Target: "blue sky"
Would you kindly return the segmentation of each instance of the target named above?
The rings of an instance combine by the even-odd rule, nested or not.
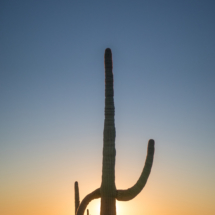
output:
[[[210,0],[151,1],[24,1],[1,1],[0,10],[0,149],[1,188],[3,195],[1,205],[13,205],[12,200],[3,196],[16,196],[25,187],[29,195],[36,195],[32,188],[32,182],[39,190],[45,187],[51,178],[57,178],[51,186],[60,188],[64,183],[65,189],[69,189],[66,197],[62,197],[64,193],[59,198],[67,198],[67,202],[73,202],[73,184],[76,179],[84,186],[81,192],[82,199],[89,192],[101,184],[102,137],[104,118],[104,51],[106,47],[112,48],[115,98],[116,148],[117,152],[116,163],[116,183],[118,188],[126,188],[137,180],[143,165],[148,139],[154,138],[156,143],[155,161],[146,194],[140,194],[139,201],[146,197],[152,187],[153,201],[162,202],[163,206],[152,209],[150,203],[146,205],[148,214],[159,214],[177,213],[166,204],[170,199],[163,197],[167,190],[172,204],[177,206],[177,201],[186,205],[185,197],[194,207],[188,214],[202,215],[202,211],[214,214],[215,208],[211,209],[214,197],[215,133],[215,24],[215,2]],[[5,206],[4,211],[6,215],[14,214]],[[62,214],[70,214],[58,208],[54,210]],[[68,203],[67,207],[73,211],[74,205]],[[198,197],[194,201],[192,197],[196,192]],[[140,210],[137,214],[145,212]]]

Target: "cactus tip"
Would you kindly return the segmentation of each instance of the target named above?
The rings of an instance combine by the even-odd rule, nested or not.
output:
[[[151,138],[148,142],[148,150],[146,150],[150,153],[154,153],[154,149],[155,141],[152,139]]]
[[[106,48],[105,51],[105,55],[108,56],[112,56],[112,53],[110,48]]]
[[[151,139],[148,141],[151,146],[153,144],[154,146],[154,142],[155,143],[153,139]]]

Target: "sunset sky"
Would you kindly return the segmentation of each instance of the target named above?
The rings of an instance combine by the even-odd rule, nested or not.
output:
[[[126,189],[134,185],[141,173],[145,160],[148,139],[153,138],[155,142],[155,156],[151,174],[143,191],[134,199],[128,202],[117,202],[118,215],[215,215],[215,56],[215,0],[209,0],[129,0],[95,0],[91,1],[87,0],[0,0],[0,215],[74,215],[74,182],[78,180],[81,200],[89,193],[100,187],[101,181],[104,114],[104,52],[107,47],[112,49],[113,60],[116,139],[116,185],[118,189]],[[99,215],[99,199],[89,203],[90,215]]]

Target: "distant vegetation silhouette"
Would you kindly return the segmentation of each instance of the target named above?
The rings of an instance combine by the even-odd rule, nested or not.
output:
[[[116,215],[116,199],[119,201],[127,201],[132,199],[138,195],[141,191],[145,185],[150,174],[153,162],[154,150],[154,140],[150,139],[148,142],[148,146],[147,155],[144,167],[142,171],[141,175],[135,185],[130,188],[126,190],[120,190],[116,189],[115,182],[115,158],[116,154],[115,145],[115,127],[114,116],[115,112],[114,103],[113,76],[112,69],[112,53],[110,48],[105,49],[105,55],[104,59],[105,63],[105,116],[103,138],[103,149],[102,182],[100,187],[89,194],[84,198],[80,205],[79,198],[78,182],[75,182],[75,211],[76,215],[83,215],[86,208],[90,201],[94,199],[101,198],[101,202],[100,215]]]

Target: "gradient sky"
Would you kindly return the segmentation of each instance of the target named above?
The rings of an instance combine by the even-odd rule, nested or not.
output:
[[[145,160],[148,139],[155,139],[155,158],[151,174],[143,191],[134,199],[128,202],[118,202],[118,215],[182,215],[215,215],[215,209],[215,76],[215,0],[168,0],[108,1],[36,0],[0,0],[0,7],[0,215],[74,215],[74,182],[78,180],[81,199],[101,185],[101,179],[104,112],[104,52],[107,47],[112,48],[115,98],[116,152],[116,185],[118,189],[126,189],[132,186],[140,176]],[[89,203],[90,215],[99,215],[99,199]]]

